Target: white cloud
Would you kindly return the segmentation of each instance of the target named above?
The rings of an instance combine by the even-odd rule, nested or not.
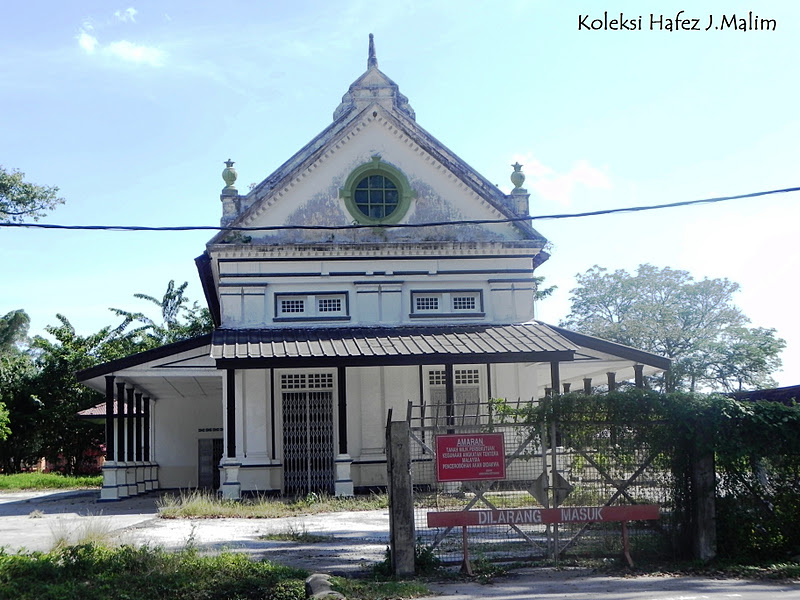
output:
[[[521,163],[527,178],[523,186],[536,192],[543,200],[555,202],[564,205],[570,205],[573,191],[578,184],[589,189],[611,189],[612,185],[610,180],[606,173],[585,160],[578,160],[567,173],[559,173],[542,163],[531,155],[515,155],[512,160]]]
[[[121,40],[109,44],[104,51],[127,62],[139,64],[144,64],[157,67],[163,66],[166,53],[158,48],[136,44],[125,40]]]
[[[135,23],[135,16],[139,13],[136,9],[132,7],[128,7],[127,9],[122,10],[118,10],[113,14],[116,18],[123,22],[131,22]]]
[[[102,45],[95,33],[95,20],[85,19],[76,38],[80,47],[88,54],[95,55],[101,55],[111,59],[128,63],[160,67],[164,65],[167,53],[157,47],[140,44],[126,40],[119,40]],[[115,19],[120,23],[136,23],[137,10],[132,7],[114,12]],[[114,25],[112,21],[107,20],[99,26],[101,30]]]
[[[86,53],[90,54],[94,53],[98,44],[97,38],[93,36],[86,31],[82,30],[76,38],[78,41],[79,45]]]

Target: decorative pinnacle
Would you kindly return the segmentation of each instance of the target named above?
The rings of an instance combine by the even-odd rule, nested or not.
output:
[[[222,177],[226,184],[225,189],[224,187],[223,192],[227,191],[230,192],[236,192],[236,187],[235,189],[234,184],[238,176],[237,171],[233,168],[234,162],[230,159],[224,162],[226,166],[222,173]]]
[[[374,42],[374,37],[372,33],[370,33],[369,36],[368,62],[367,65],[368,69],[372,67],[378,68],[378,65]]]
[[[521,187],[525,180],[525,175],[521,170],[523,165],[517,162],[510,166],[512,166],[514,170],[512,173],[510,178],[515,187],[512,193],[523,193],[527,191]]]

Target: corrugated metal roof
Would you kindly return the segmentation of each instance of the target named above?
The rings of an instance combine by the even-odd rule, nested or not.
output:
[[[211,357],[219,361],[232,360],[248,360],[290,362],[324,359],[351,364],[378,364],[377,359],[382,364],[404,364],[406,360],[457,360],[461,362],[504,362],[532,360],[571,360],[578,346],[542,322],[513,325],[412,326],[398,327],[336,327],[326,328],[218,329],[212,334]]]

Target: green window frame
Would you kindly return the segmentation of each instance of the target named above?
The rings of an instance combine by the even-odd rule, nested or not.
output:
[[[340,192],[349,213],[359,224],[397,224],[406,214],[415,195],[405,175],[398,169],[382,161],[380,156],[374,155],[371,162],[363,164],[351,172]]]

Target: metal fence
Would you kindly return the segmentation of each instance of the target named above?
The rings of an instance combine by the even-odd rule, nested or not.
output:
[[[564,424],[553,422],[530,424],[510,421],[494,413],[492,404],[463,402],[446,405],[408,405],[407,418],[409,425],[417,543],[429,548],[447,565],[461,562],[465,542],[472,561],[507,562],[530,561],[562,561],[577,557],[594,558],[617,557],[623,552],[620,523],[544,524],[505,523],[485,526],[428,528],[426,516],[431,511],[497,510],[534,507],[605,506],[628,504],[660,504],[667,515],[671,504],[670,492],[672,488],[670,476],[658,451],[644,447],[620,451],[619,438],[624,434],[603,423],[595,423],[597,432],[590,447],[572,447],[562,443],[561,432]],[[503,433],[505,466],[505,479],[469,481],[437,481],[436,465],[437,435]],[[669,518],[657,521],[635,522],[628,527],[631,553],[638,557],[663,556],[670,552],[671,538]]]

